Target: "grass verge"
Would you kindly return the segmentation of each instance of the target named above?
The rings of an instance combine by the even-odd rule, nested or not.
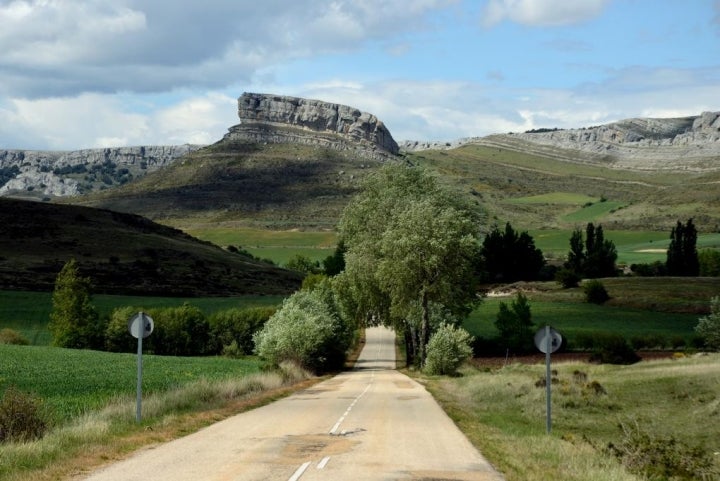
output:
[[[102,464],[119,460],[141,447],[171,440],[238,413],[260,406],[317,382],[317,378],[310,378],[310,374],[287,364],[280,371],[254,374],[244,377],[214,381],[202,379],[172,390],[148,396],[143,403],[143,422],[135,423],[135,398],[124,397],[111,402],[104,409],[86,414],[65,425],[57,427],[40,440],[0,445],[0,481],[31,481],[51,479],[65,479],[83,474]]]
[[[464,368],[460,377],[421,377],[429,390],[476,447],[511,481],[537,481],[551,479],[562,481],[592,481],[658,479],[718,479],[720,469],[720,424],[707,422],[720,416],[720,355],[715,354],[672,360],[642,362],[631,366],[594,365],[578,363],[556,364],[553,384],[553,427],[551,435],[545,432],[545,409],[544,364],[530,365],[512,364],[497,370]],[[618,457],[619,447],[625,447],[624,453],[642,454],[645,464],[636,462],[629,456]]]

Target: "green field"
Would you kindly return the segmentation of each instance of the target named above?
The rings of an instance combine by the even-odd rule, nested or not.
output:
[[[34,345],[50,345],[51,338],[47,326],[52,306],[52,293],[43,292],[0,291],[0,328],[10,328],[19,332]],[[268,306],[274,306],[282,303],[283,296],[250,296],[219,298],[182,298],[97,295],[93,297],[93,304],[98,310],[101,316],[108,316],[115,308],[127,306],[137,306],[147,309],[159,307],[175,307],[187,303],[191,304],[197,307],[207,315],[216,311],[239,307]]]
[[[0,392],[13,385],[42,399],[56,421],[63,421],[88,411],[100,408],[116,397],[132,399],[136,391],[137,369],[137,356],[133,354],[123,354],[34,346],[16,346],[0,344]],[[218,357],[204,357],[196,358],[143,355],[143,392],[149,394],[174,388],[202,378],[212,380],[243,376],[260,371],[260,362],[255,359],[233,359]]]

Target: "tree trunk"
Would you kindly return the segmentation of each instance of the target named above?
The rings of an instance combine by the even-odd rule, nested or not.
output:
[[[423,290],[421,305],[422,307],[422,318],[420,330],[419,349],[420,358],[419,361],[419,367],[423,367],[426,359],[426,348],[429,341],[430,334],[429,317],[429,303],[427,294],[425,290]]]

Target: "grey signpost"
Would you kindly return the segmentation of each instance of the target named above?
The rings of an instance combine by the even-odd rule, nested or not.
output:
[[[538,330],[534,337],[534,342],[536,346],[541,352],[545,353],[546,367],[546,427],[548,435],[551,431],[552,424],[551,417],[551,386],[552,382],[551,363],[551,353],[558,350],[562,343],[562,336],[556,331],[548,325]]]
[[[154,328],[154,323],[152,317],[141,311],[128,320],[128,328],[131,335],[138,339],[137,360],[137,390],[136,413],[136,422],[141,422],[142,402],[142,341],[151,334]]]

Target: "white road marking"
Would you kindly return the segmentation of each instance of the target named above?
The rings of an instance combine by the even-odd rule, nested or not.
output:
[[[324,469],[328,462],[329,462],[330,458],[331,457],[327,456],[323,458],[317,466],[317,469],[320,470]]]
[[[334,435],[337,431],[342,423],[350,412],[359,399],[367,392],[372,385],[374,378],[374,372],[369,383],[366,387],[353,401],[343,415],[339,419],[332,428],[329,433],[330,435]]]
[[[288,481],[296,481],[302,476],[306,469],[310,466],[311,462],[309,461],[299,467],[291,477]]]

